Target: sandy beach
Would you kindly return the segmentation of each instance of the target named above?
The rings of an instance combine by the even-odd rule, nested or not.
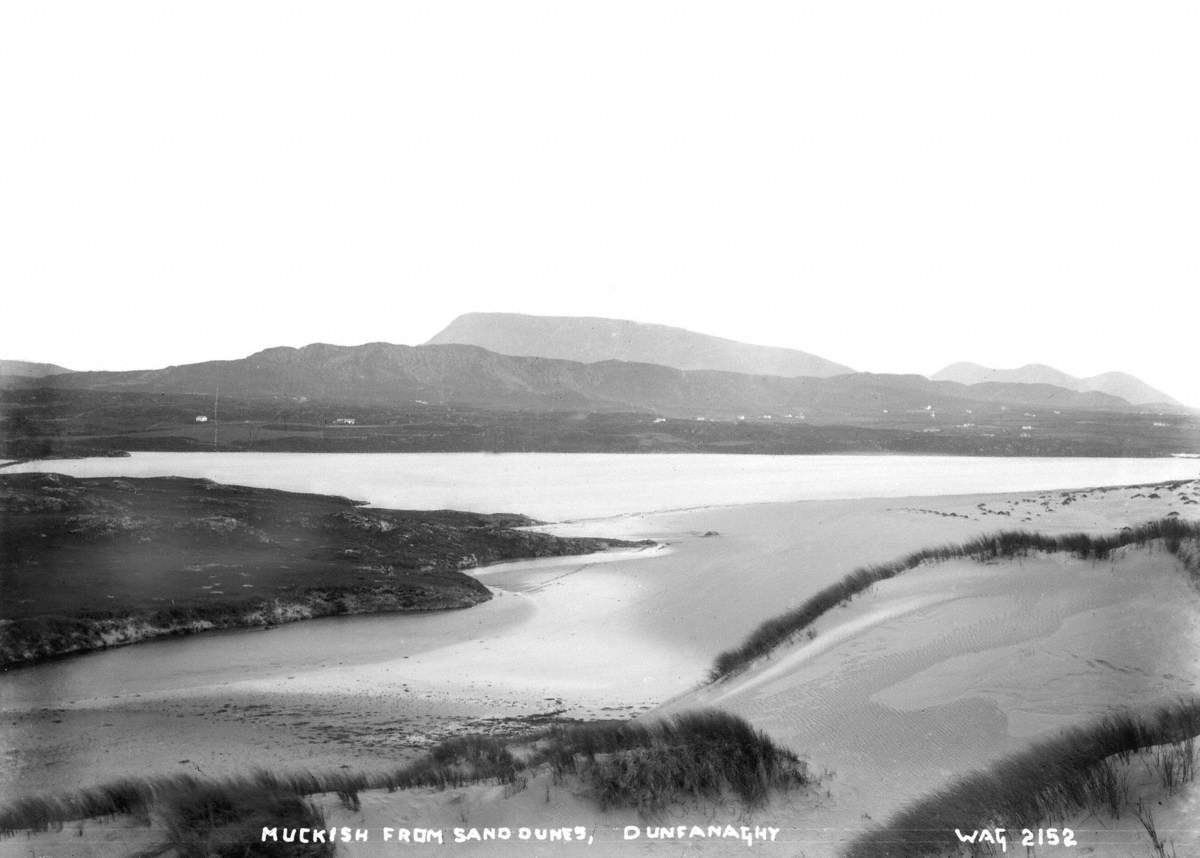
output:
[[[508,732],[549,718],[620,718],[712,705],[742,715],[821,769],[834,771],[820,795],[793,797],[803,810],[787,814],[789,827],[820,830],[803,854],[826,854],[848,836],[957,772],[1023,747],[1029,739],[1120,705],[1141,705],[1200,688],[1200,602],[1167,554],[1132,550],[1115,562],[1096,564],[1054,556],[994,565],[957,561],[920,568],[881,585],[818,621],[815,639],[790,646],[743,675],[702,688],[712,658],[762,622],[861,565],[890,560],[913,550],[1001,529],[1108,532],[1173,513],[1193,518],[1200,489],[1194,481],[1177,487],[758,504],[596,519],[551,526],[552,533],[656,540],[643,551],[503,564],[478,571],[498,598],[469,610],[418,618],[364,617],[141,645],[156,648],[152,660],[109,651],[54,665],[60,684],[6,682],[3,701],[4,795],[50,791],[123,775],[188,771],[220,776],[258,766],[279,770],[392,767],[441,738],[461,731]],[[370,827],[392,817],[443,819],[447,801],[488,805],[482,785],[460,796],[366,796],[357,820]],[[256,634],[256,656],[217,684],[193,658],[196,649],[245,651],[245,634]],[[536,817],[549,821],[568,808],[550,802]],[[18,840],[5,840],[0,855],[14,854]],[[576,815],[587,803],[562,797]]]

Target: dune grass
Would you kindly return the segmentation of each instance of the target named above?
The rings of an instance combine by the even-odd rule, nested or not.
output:
[[[306,858],[333,855],[328,844],[289,844],[259,843],[261,830],[264,825],[313,828],[324,827],[322,812],[305,800],[292,782],[260,771],[248,777],[211,780],[185,775],[151,778],[128,778],[58,796],[40,796],[18,800],[0,809],[0,834],[10,835],[20,830],[45,831],[69,821],[129,816],[147,825],[156,817],[167,834],[163,850],[173,848],[178,858],[256,858],[260,856],[302,856]]]
[[[1155,540],[1162,540],[1166,548],[1182,560],[1193,580],[1200,582],[1200,524],[1169,517],[1103,536],[1078,533],[1054,536],[1022,530],[1002,531],[960,543],[922,549],[895,561],[858,568],[841,580],[821,590],[796,608],[765,621],[738,646],[718,655],[709,673],[709,681],[714,682],[745,669],[751,663],[791,640],[826,612],[878,583],[925,564],[967,558],[982,562],[1037,553],[1068,552],[1081,559],[1104,559],[1120,548],[1131,545],[1141,546]]]
[[[213,779],[184,775],[121,779],[67,793],[29,797],[0,806],[0,837],[24,830],[44,831],[70,821],[131,816],[149,823],[152,816],[164,818],[170,830],[185,833],[191,823],[208,818],[232,824],[236,809],[242,808],[252,817],[260,815],[256,809],[270,806],[285,810],[297,799],[318,794],[335,794],[349,807],[358,808],[358,792],[371,789],[395,790],[428,787],[443,789],[489,780],[505,783],[514,782],[522,767],[503,739],[484,736],[465,736],[444,741],[419,760],[393,771],[369,774],[342,771],[321,773],[303,771],[280,774],[259,770],[246,777]],[[298,814],[298,807],[292,812],[272,815],[280,826]]]
[[[813,781],[804,763],[739,717],[714,710],[683,713],[669,720],[646,724],[625,723],[594,727],[551,728],[547,747],[538,753],[561,775],[573,773],[591,787],[602,808],[628,807],[652,817],[679,800],[713,798],[730,793],[751,809],[764,803],[772,791],[807,785]]]
[[[1118,819],[1127,812],[1136,816],[1141,799],[1130,795],[1124,764],[1137,752],[1146,750],[1146,765],[1170,794],[1195,777],[1195,737],[1200,734],[1200,698],[1191,698],[1142,716],[1127,713],[1108,716],[1088,726],[1074,728],[996,763],[987,770],[969,774],[900,811],[884,825],[857,838],[846,851],[845,858],[891,858],[956,854],[961,846],[954,831],[1002,827],[1010,831],[1056,824],[1084,810]]]
[[[334,847],[328,843],[290,843],[262,842],[261,832],[264,827],[274,827],[318,829],[326,827],[324,817],[319,809],[299,795],[284,789],[268,774],[262,773],[251,779],[224,783],[196,780],[174,793],[159,808],[166,830],[166,841],[180,858],[248,858],[252,856],[298,856],[302,858],[325,858],[334,854]]]
[[[347,808],[358,809],[360,791],[376,789],[448,788],[483,782],[521,785],[529,774],[548,767],[557,778],[576,777],[603,807],[632,807],[649,817],[680,801],[732,795],[748,807],[760,805],[772,792],[812,783],[804,762],[738,717],[708,709],[647,724],[624,722],[556,726],[519,737],[466,736],[444,741],[416,762],[390,772],[368,774],[347,772],[275,774],[260,771],[246,778],[204,779],[187,776],[124,779],[66,794],[21,799],[0,809],[0,835],[47,830],[75,820],[130,816],[149,825],[153,819],[163,821],[169,845],[182,857],[283,854],[271,849],[298,848],[298,844],[257,843],[263,826],[323,828],[320,813],[305,799],[318,794],[336,794]],[[301,854],[316,856],[332,853],[313,851]]]

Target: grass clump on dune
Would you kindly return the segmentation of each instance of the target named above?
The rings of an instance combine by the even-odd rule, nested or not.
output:
[[[632,807],[647,815],[655,815],[679,800],[715,798],[729,792],[749,808],[763,804],[773,790],[784,790],[812,782],[804,762],[741,719],[717,710],[683,713],[670,720],[647,724],[624,723],[612,726],[557,728],[551,731],[547,748],[541,752],[559,774],[574,773],[591,786],[602,807]]]
[[[212,780],[183,775],[154,778],[128,778],[58,796],[42,796],[19,800],[0,810],[0,834],[10,835],[20,830],[42,831],[61,826],[66,821],[131,816],[148,825],[156,818],[167,835],[161,851],[173,850],[177,858],[258,858],[262,856],[300,856],[304,858],[321,858],[334,854],[331,845],[260,842],[263,826],[318,829],[325,825],[321,812],[304,799],[293,783],[263,771],[248,777]]]
[[[848,858],[908,858],[956,853],[961,847],[954,829],[965,831],[1002,827],[1011,831],[1057,823],[1083,811],[1118,819],[1126,813],[1139,816],[1139,797],[1131,795],[1124,765],[1134,753],[1147,749],[1146,764],[1159,783],[1171,794],[1195,776],[1195,737],[1200,734],[1200,698],[1193,698],[1143,716],[1129,714],[1111,715],[1089,726],[1074,728],[992,765],[988,770],[970,774],[904,808],[881,827],[858,837],[844,855]]]
[[[840,581],[821,590],[795,609],[765,621],[742,644],[718,655],[709,674],[709,681],[714,682],[742,670],[752,662],[792,639],[823,614],[874,585],[924,564],[966,558],[983,562],[1026,555],[1037,552],[1068,552],[1082,559],[1104,559],[1121,547],[1146,544],[1154,540],[1163,540],[1165,547],[1182,560],[1193,580],[1200,584],[1200,524],[1169,517],[1109,535],[1097,536],[1081,533],[1053,536],[1027,531],[1002,531],[960,543],[922,549],[893,562],[857,568]]]
[[[325,827],[324,814],[301,796],[283,787],[266,772],[255,777],[241,781],[214,782],[195,780],[160,808],[167,832],[167,842],[180,858],[257,858],[261,856],[296,856],[300,858],[326,858],[335,854],[332,843],[288,843],[262,840],[263,827],[320,829]]]
[[[258,843],[262,827],[322,828],[324,820],[305,798],[320,794],[336,794],[347,808],[358,809],[360,791],[376,789],[449,788],[484,782],[522,785],[526,776],[547,766],[557,778],[576,777],[589,788],[602,807],[631,807],[650,816],[677,802],[732,794],[749,808],[763,803],[772,792],[812,783],[804,763],[738,717],[712,710],[681,714],[661,722],[640,724],[626,722],[556,726],[521,737],[464,736],[441,743],[424,757],[400,769],[382,773],[299,773],[284,775],[261,772],[247,778],[203,779],[187,776],[120,780],[68,794],[22,799],[0,809],[0,834],[9,835],[22,830],[43,831],[74,820],[131,816],[149,824],[155,818],[163,823],[169,838],[162,848],[177,848],[180,858],[282,854],[268,849],[300,848],[299,844]],[[332,852],[286,853],[319,856]],[[319,850],[328,844],[312,844],[308,848]]]

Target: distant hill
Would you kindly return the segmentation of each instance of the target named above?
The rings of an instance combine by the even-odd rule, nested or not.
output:
[[[0,376],[33,377],[39,377],[72,372],[72,370],[53,364],[31,362],[16,360],[0,360]]]
[[[827,378],[754,375],[705,370],[686,371],[658,365],[619,361],[585,363],[536,357],[509,356],[466,345],[407,346],[377,343],[351,347],[315,344],[300,348],[272,348],[239,360],[208,362],[147,371],[69,373],[26,384],[67,389],[137,393],[214,394],[219,383],[221,397],[284,403],[310,400],[336,403],[410,407],[416,402],[511,410],[550,411],[646,411],[675,416],[747,417],[801,415],[810,420],[836,421],[964,409],[980,403],[1117,411],[1131,408],[1124,400],[1097,392],[1080,393],[1049,385],[987,384],[972,387],[913,375],[847,374]]]
[[[478,346],[504,355],[542,357],[589,363],[612,360],[654,364],[685,370],[714,370],[761,375],[826,377],[853,372],[851,368],[799,350],[754,345],[668,326],[613,319],[586,317],[538,316],[506,313],[472,313],[459,316],[426,344],[457,344]]]
[[[969,385],[987,382],[1035,384],[1048,384],[1081,392],[1099,392],[1122,398],[1133,404],[1162,404],[1181,406],[1178,401],[1131,375],[1119,372],[1111,372],[1085,378],[1075,377],[1052,367],[1040,364],[1031,364],[1015,369],[996,369],[969,362],[963,362],[950,365],[930,377],[935,380],[952,381]]]
[[[1176,406],[1183,406],[1178,401],[1163,392],[1152,387],[1134,376],[1120,372],[1109,372],[1083,379],[1086,389],[1102,392],[1121,397],[1134,404],[1166,404]]]

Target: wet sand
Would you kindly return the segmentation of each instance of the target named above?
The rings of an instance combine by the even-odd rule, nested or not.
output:
[[[1003,528],[1108,531],[1175,512],[1194,519],[1200,492],[1194,482],[1179,488],[763,504],[617,517],[553,526],[553,532],[654,539],[664,546],[630,555],[507,564],[479,571],[481,579],[504,596],[388,639],[382,631],[394,618],[368,617],[304,624],[263,634],[235,676],[180,672],[168,660],[161,676],[89,669],[114,685],[105,691],[64,675],[60,684],[33,682],[41,696],[5,688],[0,738],[14,764],[0,787],[5,795],[67,788],[120,775],[192,770],[221,775],[257,765],[275,769],[391,766],[449,732],[513,728],[551,714],[567,717],[628,717],[667,703],[667,710],[710,702],[739,713],[821,765],[835,769],[828,810],[809,815],[814,823],[851,829],[894,808],[900,796],[923,790],[964,766],[1023,746],[1030,737],[1136,694],[1147,700],[1196,682],[1195,648],[1178,645],[1189,592],[1165,557],[1133,558],[1109,568],[1052,558],[1023,562],[999,577],[995,567],[956,562],[912,571],[820,620],[815,638],[734,682],[694,693],[717,652],[738,642],[757,625],[863,564],[888,560],[915,549]],[[340,647],[324,664],[291,645],[302,638],[319,653],[323,634]],[[138,661],[133,648],[87,657]],[[163,652],[203,640],[163,641]],[[364,637],[337,622],[381,633]]]

